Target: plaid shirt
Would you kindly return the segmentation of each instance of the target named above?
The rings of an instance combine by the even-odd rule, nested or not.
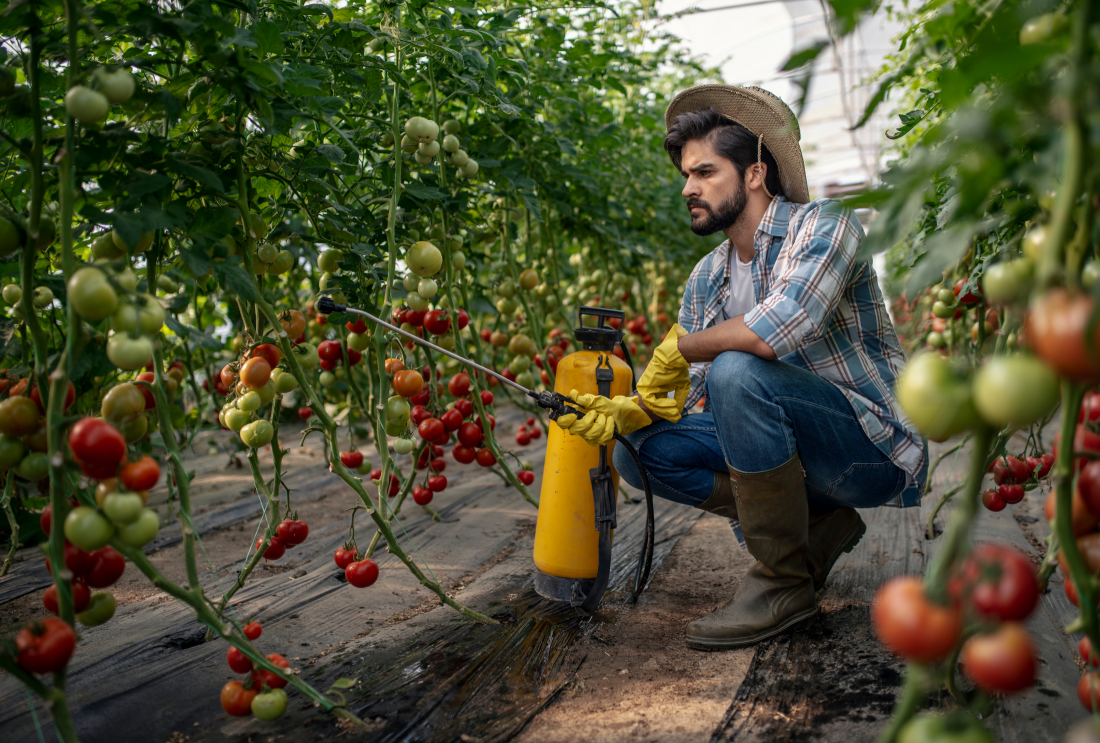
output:
[[[780,360],[804,368],[835,384],[850,402],[868,438],[909,476],[906,488],[888,505],[918,506],[927,469],[926,443],[910,420],[903,414],[891,391],[905,358],[888,315],[872,264],[853,261],[865,233],[853,213],[834,200],[818,200],[802,206],[776,196],[768,207],[755,236],[756,254],[751,264],[756,306],[744,316],[745,324],[772,348]],[[724,320],[723,309],[729,297],[728,254],[731,245],[726,240],[697,264],[687,282],[678,322],[689,332],[697,332]],[[689,370],[692,382],[684,409],[691,409],[703,396],[710,363],[693,363]]]

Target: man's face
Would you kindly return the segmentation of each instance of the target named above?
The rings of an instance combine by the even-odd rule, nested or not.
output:
[[[732,161],[718,154],[708,140],[689,140],[681,151],[681,172],[687,180],[682,193],[687,199],[687,206],[692,217],[691,229],[695,234],[703,236],[726,230],[733,226],[741,216],[747,203],[747,198],[742,177],[737,171]]]

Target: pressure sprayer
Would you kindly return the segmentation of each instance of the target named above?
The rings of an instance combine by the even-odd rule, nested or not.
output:
[[[592,614],[599,605],[610,580],[612,535],[617,524],[616,513],[618,478],[609,461],[614,444],[591,447],[579,436],[570,435],[555,425],[549,431],[534,546],[535,590],[543,597],[568,603],[581,614]],[[618,319],[620,327],[626,315],[622,311],[581,306],[574,336],[582,347],[558,362],[554,392],[539,392],[528,389],[494,371],[384,321],[367,312],[335,302],[330,296],[321,296],[315,306],[321,314],[343,313],[357,315],[492,377],[532,398],[539,407],[549,410],[551,421],[571,412],[581,418],[584,413],[568,403],[578,404],[568,396],[571,390],[611,397],[630,393],[634,376],[621,330],[606,323],[610,319]],[[646,499],[647,517],[631,598],[635,602],[649,578],[654,546],[654,514],[651,488],[636,449],[617,432],[613,438],[629,451],[641,476]],[[583,327],[584,316],[595,316],[597,327]],[[614,355],[614,346],[619,345],[627,362]]]

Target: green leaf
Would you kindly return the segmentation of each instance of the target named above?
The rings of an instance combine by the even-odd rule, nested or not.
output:
[[[178,319],[171,315],[165,316],[165,324],[177,335],[187,339],[201,348],[211,351],[217,351],[224,348],[224,343],[215,337],[190,326],[183,325]]]
[[[242,63],[242,67],[252,73],[254,77],[269,83],[275,84],[281,87],[284,83],[284,79],[282,74],[273,64],[265,62],[259,62],[250,60]]]
[[[415,182],[410,182],[405,184],[405,192],[412,197],[421,200],[439,200],[447,198],[447,194],[437,189]]]
[[[343,163],[345,158],[343,150],[337,145],[325,143],[316,146],[315,151],[323,156],[333,163]]]
[[[177,155],[168,155],[165,160],[169,170],[199,183],[220,192],[224,191],[224,187],[220,179],[215,173],[207,169],[187,162]]]
[[[335,681],[329,689],[348,689],[353,687],[359,682],[354,679],[340,678]]]
[[[279,24],[269,20],[262,20],[251,24],[253,36],[257,44],[258,51],[262,54],[276,54],[282,52],[284,48],[284,43],[279,28]]]
[[[245,268],[240,263],[230,263],[231,258],[222,263],[215,264],[214,268],[217,275],[221,277],[221,285],[231,293],[254,303],[258,298],[256,283],[253,277],[249,276]]]
[[[189,231],[191,235],[201,234],[212,240],[216,240],[229,234],[240,219],[240,213],[238,209],[231,207],[213,207],[199,210],[196,214]]]
[[[789,71],[798,69],[808,64],[816,59],[822,51],[829,46],[828,40],[819,40],[814,44],[807,48],[793,54],[780,69],[783,71]]]

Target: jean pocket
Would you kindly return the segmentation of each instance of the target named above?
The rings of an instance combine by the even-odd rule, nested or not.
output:
[[[830,483],[827,495],[831,499],[855,508],[871,508],[879,506],[889,501],[899,493],[905,482],[905,473],[891,461],[880,463],[854,463],[839,477]]]

